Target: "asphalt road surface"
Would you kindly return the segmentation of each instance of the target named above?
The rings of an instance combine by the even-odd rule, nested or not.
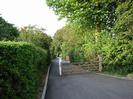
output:
[[[95,74],[95,73],[82,74],[74,75],[63,76],[61,77],[59,76],[58,65],[58,60],[54,60],[52,63],[48,84],[48,88],[47,90],[45,99],[133,99],[133,81],[118,79],[104,76]]]

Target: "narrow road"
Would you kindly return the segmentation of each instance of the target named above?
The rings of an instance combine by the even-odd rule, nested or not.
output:
[[[52,63],[51,69],[50,71],[50,75],[48,83],[48,88],[46,94],[46,98],[44,99],[133,99],[133,81],[123,80],[109,77],[98,75],[94,73],[83,74],[73,75],[64,76],[60,77],[58,72],[58,60],[54,60]]]

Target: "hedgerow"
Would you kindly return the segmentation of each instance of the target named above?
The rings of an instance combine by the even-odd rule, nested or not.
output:
[[[107,47],[107,44],[104,48],[103,46],[103,60],[104,70],[110,72],[119,74],[123,75],[127,75],[128,73],[132,73],[133,71],[133,45],[132,47],[133,43],[132,41],[122,40],[117,40],[111,43],[110,41]]]
[[[0,98],[3,99],[34,99],[36,98],[36,94],[42,72],[45,70],[47,62],[47,53],[45,50],[35,46],[29,43],[23,42],[12,42],[8,41],[8,42],[1,41],[0,44],[0,79]]]

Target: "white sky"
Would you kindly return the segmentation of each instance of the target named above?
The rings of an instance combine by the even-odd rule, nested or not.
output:
[[[4,19],[10,23],[11,23],[18,27],[28,26],[29,24],[34,25],[39,25],[37,26],[42,27],[46,29],[47,34],[53,36],[57,29],[59,29],[65,25],[65,20],[58,21],[57,18],[59,17],[55,15],[53,11],[49,9],[49,8],[46,4],[46,0],[0,0],[0,13]]]

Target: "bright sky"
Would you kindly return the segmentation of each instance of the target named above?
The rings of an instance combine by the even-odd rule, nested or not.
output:
[[[13,24],[18,27],[28,26],[29,24],[34,25],[39,25],[37,26],[42,27],[46,29],[47,34],[53,36],[56,31],[57,30],[64,26],[65,24],[65,20],[58,21],[58,16],[55,15],[53,11],[49,9],[49,8],[46,4],[46,0],[0,0],[0,13],[4,19],[10,23],[14,23]]]

